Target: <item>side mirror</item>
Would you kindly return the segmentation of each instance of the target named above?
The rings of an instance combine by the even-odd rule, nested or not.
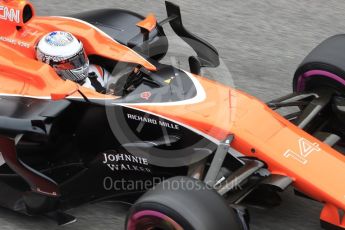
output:
[[[157,20],[154,14],[149,14],[145,19],[141,21],[136,24],[141,30],[141,32],[143,35],[143,46],[142,48],[144,52],[146,49],[147,53],[148,57],[150,52],[149,48],[150,48],[148,43],[147,45],[147,41],[148,41],[150,37],[150,33],[157,27]]]
[[[149,14],[145,19],[137,23],[136,25],[142,29],[144,33],[149,33],[153,31],[156,28],[157,24],[157,20],[154,14]]]
[[[51,99],[56,101],[59,100],[65,99],[67,97],[74,94],[74,93],[78,92],[79,89],[79,85],[73,81],[67,80],[63,84],[57,87],[51,94]]]

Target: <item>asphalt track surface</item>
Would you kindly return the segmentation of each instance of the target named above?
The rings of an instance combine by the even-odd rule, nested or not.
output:
[[[206,39],[217,47],[225,64],[231,72],[235,86],[263,100],[267,100],[290,92],[293,73],[296,67],[310,50],[323,40],[332,35],[345,32],[345,2],[340,0],[288,0],[197,0],[173,0],[181,6],[185,25],[197,34]],[[26,217],[0,208],[0,230],[43,230],[47,229],[72,230],[94,230],[103,229],[122,230],[126,207],[116,205],[112,203],[102,203],[82,207],[68,212],[78,217],[77,223],[64,227],[57,227],[55,223],[40,217]],[[319,214],[322,207],[315,202],[295,197],[290,189],[282,195],[283,202],[280,207],[268,210],[251,210],[252,223],[251,227],[255,230],[288,230],[295,229],[302,230],[319,229]],[[145,15],[150,12],[155,12],[160,19],[165,18],[165,11],[164,2],[160,0],[33,0],[39,15],[66,15],[88,9],[108,8],[112,7],[133,10]]]

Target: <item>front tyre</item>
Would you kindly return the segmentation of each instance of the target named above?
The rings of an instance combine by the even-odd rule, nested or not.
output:
[[[203,182],[191,178],[183,177],[176,177],[165,181],[148,192],[137,201],[131,209],[126,221],[126,230],[208,230],[212,229],[223,230],[240,230],[244,229],[238,216],[234,210],[229,207],[224,199],[217,193],[213,190],[208,188]]]
[[[338,94],[345,94],[345,34],[339,34],[341,35],[336,35],[329,38],[324,41],[310,52],[300,65],[296,71],[293,82],[293,86],[294,92],[312,92],[320,88],[326,88],[329,90]]]

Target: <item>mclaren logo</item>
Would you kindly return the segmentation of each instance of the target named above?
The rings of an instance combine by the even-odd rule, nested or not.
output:
[[[18,10],[6,7],[7,6],[1,6],[0,4],[0,20],[4,20],[13,22],[20,23],[20,10]]]

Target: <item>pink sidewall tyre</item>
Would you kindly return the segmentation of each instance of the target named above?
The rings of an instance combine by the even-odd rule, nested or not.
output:
[[[242,230],[244,229],[237,214],[233,209],[229,207],[224,198],[212,189],[208,188],[203,182],[187,177],[175,177],[165,181],[143,195],[132,207],[127,217],[125,230],[208,230],[212,229],[223,230]]]

